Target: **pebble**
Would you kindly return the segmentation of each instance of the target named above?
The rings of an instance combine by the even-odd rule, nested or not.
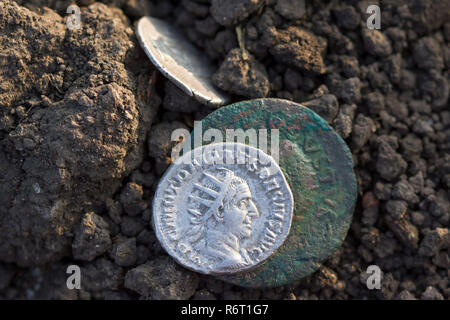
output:
[[[333,121],[337,115],[339,109],[339,105],[336,96],[329,94],[325,94],[319,98],[305,102],[303,104],[317,113],[329,123]]]
[[[211,0],[211,7],[210,11],[215,20],[220,24],[226,26],[230,26],[238,23],[246,18],[264,5],[265,1],[261,0],[230,0],[226,1],[220,0]]]
[[[168,257],[159,257],[159,258],[148,262],[128,271],[125,277],[124,287],[134,291],[140,294],[142,298],[157,300],[185,300],[191,298],[194,294],[199,282],[198,277],[195,273],[183,269],[177,265],[173,260]]]
[[[396,152],[393,148],[382,143],[378,149],[378,155],[376,163],[376,169],[382,178],[388,181],[392,181],[403,173],[404,173],[407,167],[407,163],[403,159],[401,155]]]
[[[269,81],[267,73],[264,66],[257,61],[250,53],[246,53],[247,57],[245,59],[242,52],[238,47],[230,51],[217,72],[213,76],[213,83],[219,88],[230,93],[248,98],[263,98],[267,96],[269,92]]]
[[[353,130],[352,139],[352,145],[356,150],[360,149],[365,145],[372,135],[376,130],[375,124],[371,118],[367,117],[362,114],[358,114],[355,121]]]
[[[110,254],[111,257],[117,265],[124,267],[130,267],[136,264],[137,256],[136,238],[128,238],[120,236],[115,239]]]
[[[420,242],[419,254],[424,256],[428,256],[428,257],[436,255],[439,250],[449,248],[450,237],[449,228],[437,228],[435,229],[431,229],[425,230],[423,239],[421,243]]]
[[[370,54],[379,57],[387,57],[392,53],[392,49],[390,41],[386,35],[380,31],[375,29],[371,30],[367,28],[362,28],[362,34],[365,50]]]
[[[112,243],[110,236],[108,224],[98,215],[92,212],[86,214],[83,218],[79,226],[75,231],[75,235],[72,244],[72,253],[75,259],[80,260],[91,261],[103,254],[111,247]]]
[[[421,297],[422,300],[444,300],[444,298],[442,294],[434,287],[432,286],[428,286],[422,294]]]
[[[406,202],[405,201],[397,200],[390,200],[386,202],[386,211],[390,214],[392,218],[397,220],[400,219],[404,219],[406,216],[407,211],[408,207]]]
[[[433,69],[441,70],[444,66],[444,63],[439,43],[432,37],[425,37],[418,40],[416,44],[413,49],[413,54],[414,60],[419,68],[426,70]]]
[[[139,214],[148,207],[147,206],[146,202],[142,200],[143,195],[143,187],[135,183],[131,182],[126,184],[122,191],[120,195],[120,200],[123,205],[124,210],[127,214],[131,216],[135,216]]]
[[[354,77],[343,81],[339,83],[337,90],[335,93],[338,98],[343,100],[346,103],[350,103],[348,104],[360,102],[361,97],[361,92],[360,94],[361,87],[361,83],[359,79],[360,78]]]
[[[348,30],[353,30],[358,27],[359,23],[360,23],[361,17],[359,13],[357,12],[353,6],[343,6],[337,8],[333,10],[333,12],[337,20],[338,25]]]

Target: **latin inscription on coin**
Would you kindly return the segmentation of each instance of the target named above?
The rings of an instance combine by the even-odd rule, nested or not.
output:
[[[153,204],[153,225],[158,239],[167,252],[182,265],[192,270],[206,274],[230,274],[248,270],[262,263],[280,247],[289,233],[293,212],[293,196],[284,176],[274,159],[259,149],[237,143],[217,143],[195,149],[180,157],[168,170],[158,185]]]

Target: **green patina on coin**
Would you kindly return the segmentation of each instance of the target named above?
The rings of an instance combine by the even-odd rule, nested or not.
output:
[[[241,102],[221,108],[207,116],[202,122],[203,132],[211,128],[219,129],[226,138],[226,129],[267,129],[268,154],[270,154],[271,129],[279,129],[279,164],[291,188],[294,198],[294,215],[290,232],[283,245],[263,264],[247,272],[220,277],[220,279],[243,287],[274,287],[284,285],[297,280],[315,271],[343,242],[351,222],[357,195],[357,188],[351,154],[345,142],[321,117],[306,107],[286,100],[272,99],[260,99]]]

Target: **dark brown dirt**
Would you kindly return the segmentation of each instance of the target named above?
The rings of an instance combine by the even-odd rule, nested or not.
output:
[[[366,25],[368,1],[306,2],[305,13],[293,0],[241,1],[153,1],[139,0],[77,1],[82,11],[82,30],[68,30],[63,19],[70,1],[39,0],[21,1],[4,0],[0,5],[0,298],[11,299],[406,299],[449,299],[450,141],[449,77],[450,47],[450,1],[377,1],[382,11],[381,30],[368,30]],[[215,83],[232,94],[235,102],[247,97],[279,97],[303,103],[323,116],[348,143],[353,153],[359,185],[359,199],[351,229],[344,244],[316,273],[288,286],[266,290],[247,290],[187,271],[165,255],[150,226],[152,197],[159,178],[170,163],[170,133],[175,128],[192,128],[193,122],[212,111],[186,96],[160,75],[152,77],[154,70],[136,42],[132,23],[147,13],[173,22],[217,64]],[[369,290],[366,285],[367,266],[377,264],[383,272],[382,290]],[[82,273],[82,290],[68,290],[66,269],[69,264],[79,265]],[[238,23],[243,32],[243,44],[249,56],[246,60],[238,44],[235,27]]]

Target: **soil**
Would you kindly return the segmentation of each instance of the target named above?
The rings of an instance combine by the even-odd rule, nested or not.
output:
[[[437,299],[449,299],[450,241],[450,109],[448,104],[450,53],[450,1],[307,1],[304,12],[295,0],[193,1],[108,0],[104,1],[76,0],[81,9],[81,29],[69,29],[66,24],[67,8],[73,1],[36,0],[28,1],[0,1],[0,223],[0,299]],[[343,245],[316,273],[287,286],[267,290],[245,289],[185,270],[165,255],[150,226],[152,197],[159,179],[170,163],[170,133],[177,128],[192,129],[194,120],[200,120],[213,110],[192,100],[158,73],[138,45],[133,26],[142,15],[150,15],[171,21],[217,65],[217,72],[211,80],[232,95],[234,103],[247,98],[276,97],[303,103],[324,117],[348,143],[353,154],[359,197],[350,231]],[[381,30],[368,30],[366,8],[375,2],[381,7]],[[69,290],[66,285],[68,265],[79,265],[82,271],[81,290]],[[381,290],[369,290],[366,285],[369,265],[378,265],[382,271]],[[238,41],[236,26],[243,32],[242,41]]]

